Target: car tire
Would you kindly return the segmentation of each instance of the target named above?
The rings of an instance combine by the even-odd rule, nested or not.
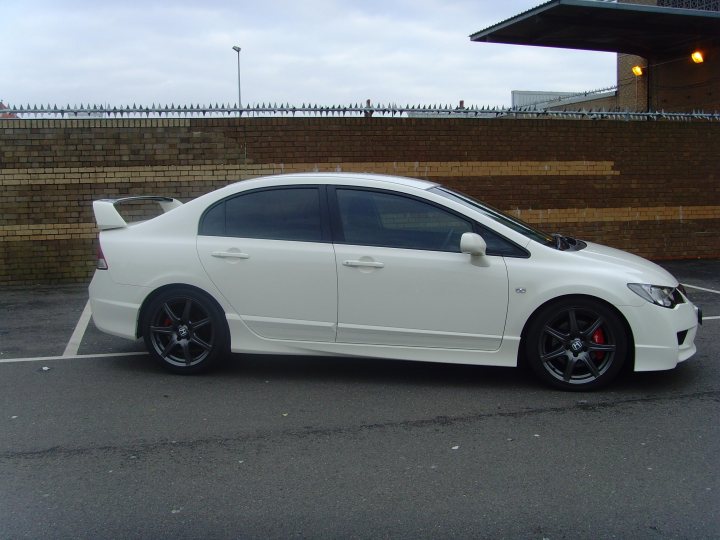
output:
[[[229,333],[224,314],[217,304],[205,294],[190,288],[176,288],[164,291],[151,300],[144,312],[142,329],[144,341],[151,356],[165,368],[172,372],[182,374],[193,374],[208,370],[229,353]]]
[[[616,377],[629,357],[630,338],[620,318],[609,306],[592,299],[579,297],[564,299],[545,306],[533,318],[525,338],[525,352],[528,363],[537,376],[549,385],[563,390],[578,391],[595,390],[606,385]]]

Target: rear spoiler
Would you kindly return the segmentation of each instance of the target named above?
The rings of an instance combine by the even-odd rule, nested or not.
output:
[[[155,196],[132,196],[115,199],[102,199],[93,201],[93,208],[97,224],[100,230],[123,228],[127,227],[127,223],[116,209],[116,205],[128,202],[137,201],[153,201],[158,202],[164,213],[169,211],[182,205],[181,201],[169,197]]]

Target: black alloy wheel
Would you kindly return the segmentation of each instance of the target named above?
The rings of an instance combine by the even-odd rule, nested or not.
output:
[[[619,318],[610,308],[595,300],[584,298],[578,298],[559,301],[544,308],[533,321],[526,336],[525,351],[531,367],[540,378],[556,388],[581,391],[597,389],[609,383],[620,371],[628,356],[628,335]]]
[[[189,289],[172,289],[162,293],[152,300],[145,311],[143,330],[144,341],[151,356],[167,369],[176,373],[190,374],[204,371],[217,362],[228,350],[228,331],[224,316],[216,304],[202,293]]]

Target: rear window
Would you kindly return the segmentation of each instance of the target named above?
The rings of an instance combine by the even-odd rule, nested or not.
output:
[[[317,242],[322,241],[322,233],[319,190],[314,187],[301,187],[264,190],[244,193],[222,201],[209,209],[202,218],[199,230],[200,235]]]

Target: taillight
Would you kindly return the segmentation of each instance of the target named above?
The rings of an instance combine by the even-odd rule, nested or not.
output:
[[[97,269],[102,270],[106,270],[108,269],[108,265],[99,242],[98,241],[97,256],[97,263],[96,265]]]

